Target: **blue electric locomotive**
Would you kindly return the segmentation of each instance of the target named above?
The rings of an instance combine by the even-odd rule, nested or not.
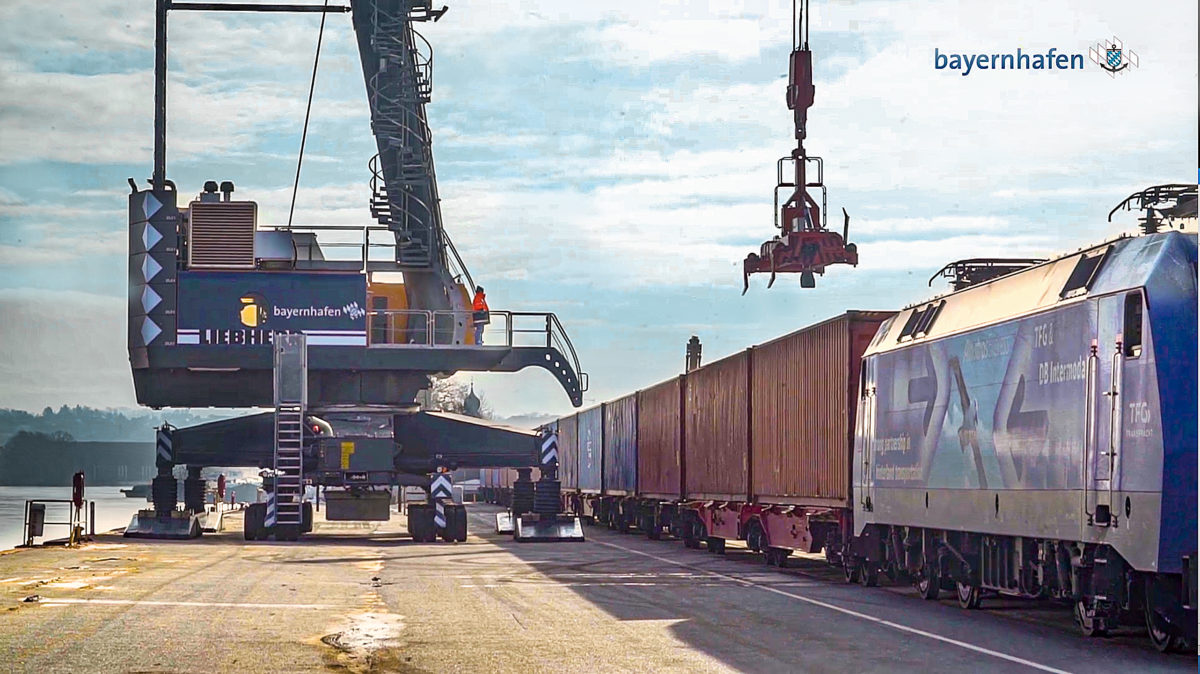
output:
[[[1197,477],[1197,236],[1170,231],[1138,237],[1123,237],[907,308],[882,326],[865,355],[856,429],[854,483],[856,535],[847,550],[846,567],[870,582],[878,572],[912,575],[926,599],[953,589],[964,608],[976,607],[983,593],[1071,600],[1083,632],[1100,635],[1131,615],[1145,619],[1154,643],[1163,651],[1196,639]]]

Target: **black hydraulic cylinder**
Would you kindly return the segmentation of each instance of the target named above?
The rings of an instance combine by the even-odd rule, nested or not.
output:
[[[561,506],[561,490],[560,481],[543,477],[535,483],[535,492],[533,510],[536,514],[551,516],[559,514]]]
[[[166,475],[159,475],[152,480],[151,489],[151,496],[154,509],[158,514],[163,515],[176,510],[178,482],[170,473]]]
[[[518,517],[523,514],[534,511],[535,499],[535,486],[531,479],[531,468],[518,468],[518,479],[512,484],[512,503],[511,508],[513,516]]]
[[[201,468],[189,466],[187,477],[184,482],[184,503],[185,509],[195,513],[199,513],[204,511],[204,503],[205,481],[200,477]]]

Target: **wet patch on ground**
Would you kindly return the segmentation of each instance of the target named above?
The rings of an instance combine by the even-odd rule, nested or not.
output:
[[[400,635],[404,628],[403,616],[384,612],[367,612],[351,615],[338,631],[322,636],[319,641],[330,649],[324,658],[327,668],[355,672],[407,672],[414,673],[426,671],[411,665],[411,658],[403,653]]]

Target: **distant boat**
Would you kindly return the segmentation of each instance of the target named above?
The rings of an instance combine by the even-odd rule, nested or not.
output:
[[[127,489],[123,489],[119,490],[127,497],[132,498],[140,498],[149,499],[151,492],[151,484],[139,484]]]

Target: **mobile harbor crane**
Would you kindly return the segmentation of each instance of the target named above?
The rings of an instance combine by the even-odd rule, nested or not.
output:
[[[815,287],[815,274],[824,274],[826,266],[836,264],[858,265],[857,245],[848,242],[849,216],[843,208],[844,226],[842,234],[826,229],[826,190],[823,180],[823,163],[822,158],[808,155],[803,145],[807,135],[807,114],[814,101],[815,89],[813,82],[812,53],[809,49],[807,0],[797,0],[794,4],[792,27],[793,47],[789,62],[789,81],[786,93],[787,106],[793,111],[797,148],[777,162],[777,185],[775,189],[775,225],[781,233],[762,244],[759,253],[749,253],[743,262],[744,294],[749,289],[749,277],[755,273],[771,273],[768,287],[772,286],[778,273],[800,273],[802,289]],[[792,190],[781,207],[779,201],[781,191]],[[810,190],[820,189],[821,203],[817,203]]]
[[[449,470],[461,467],[541,467],[538,504],[558,504],[557,458],[542,463],[542,448],[550,438],[472,418],[421,409],[417,397],[437,377],[460,371],[513,372],[536,366],[551,372],[577,408],[588,385],[570,341],[554,313],[492,312],[489,344],[476,344],[468,288],[475,286],[446,231],[441,214],[425,107],[432,93],[432,48],[413,25],[442,18],[448,8],[434,8],[429,0],[350,0],[348,6],[156,1],[154,159],[148,187],[130,179],[128,345],[137,400],[146,406],[273,407],[274,411],[184,428],[161,427],[157,433],[157,475],[151,484],[153,509],[138,513],[125,535],[187,538],[200,534],[204,515],[203,466],[249,466],[264,469],[270,501],[252,505],[246,515],[246,539],[294,539],[311,529],[311,505],[302,498],[307,485],[322,489],[330,520],[387,520],[391,485],[417,485],[429,490],[428,503],[408,508],[409,531],[419,541],[466,539],[466,513],[449,499]],[[233,182],[208,181],[197,198],[184,201],[166,173],[167,17],[177,11],[350,13],[357,38],[378,152],[370,161],[370,211],[377,223],[369,226],[273,226],[260,224],[255,201],[233,199]],[[536,511],[527,528],[545,539],[558,513]],[[186,465],[183,510],[177,509],[176,465]]]

